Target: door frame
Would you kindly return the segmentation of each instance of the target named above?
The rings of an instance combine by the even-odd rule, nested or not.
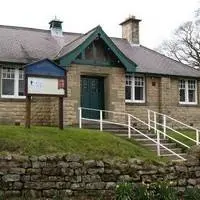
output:
[[[98,80],[100,84],[99,83],[99,88],[97,89],[101,89],[101,94],[102,96],[100,102],[101,100],[100,105],[101,103],[100,108],[92,108],[90,109],[95,109],[104,110],[105,108],[105,78],[104,76],[92,75],[87,75],[83,74],[85,75],[80,75],[80,104],[81,108],[83,106],[82,103],[82,78],[89,78],[87,79],[91,78],[98,79]],[[101,85],[102,83],[102,87]]]

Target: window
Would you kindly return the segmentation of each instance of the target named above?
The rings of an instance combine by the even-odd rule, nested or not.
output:
[[[16,98],[24,97],[24,71],[23,69],[7,68],[3,67],[1,71],[1,97]]]
[[[125,96],[126,102],[136,102],[141,103],[145,102],[145,90],[144,77],[140,76],[133,76],[127,75],[126,77],[126,81]]]
[[[195,80],[180,80],[179,83],[179,100],[180,104],[197,104],[197,81]]]

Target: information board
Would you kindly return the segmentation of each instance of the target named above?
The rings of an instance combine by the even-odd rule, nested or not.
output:
[[[30,95],[38,94],[43,95],[65,95],[65,80],[60,78],[52,78],[34,77],[28,77],[27,84],[27,94]]]

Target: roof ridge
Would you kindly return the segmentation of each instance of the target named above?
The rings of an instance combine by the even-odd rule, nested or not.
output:
[[[81,35],[73,40],[69,43],[65,45],[62,47],[61,48],[55,56],[55,58],[57,58],[59,54],[62,50],[64,48],[70,45],[74,42],[80,39],[88,34],[99,27],[101,26],[99,25],[97,25],[97,26],[93,28],[87,32]]]
[[[0,29],[1,27],[4,28],[14,29],[23,30],[28,30],[32,31],[30,30],[37,31],[40,32],[38,31],[45,32],[50,32],[50,30],[48,29],[32,28],[30,27],[17,26],[7,25],[0,25]],[[63,34],[69,34],[82,35],[83,33],[68,32],[63,31]]]
[[[182,65],[183,67],[191,69],[195,71],[199,71],[198,70],[194,68],[189,66],[189,65],[182,63],[172,58],[170,58],[170,57],[163,54],[155,50],[154,50],[142,45],[139,46],[141,47],[148,50],[154,52],[152,53],[157,54],[165,58],[175,62]]]

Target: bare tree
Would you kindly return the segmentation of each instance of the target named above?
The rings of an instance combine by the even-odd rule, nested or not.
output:
[[[200,10],[196,10],[196,16],[194,21],[189,21],[183,24],[175,31],[173,36],[171,40],[164,41],[157,50],[159,51],[167,56],[168,56],[183,63],[195,68],[200,68]]]

